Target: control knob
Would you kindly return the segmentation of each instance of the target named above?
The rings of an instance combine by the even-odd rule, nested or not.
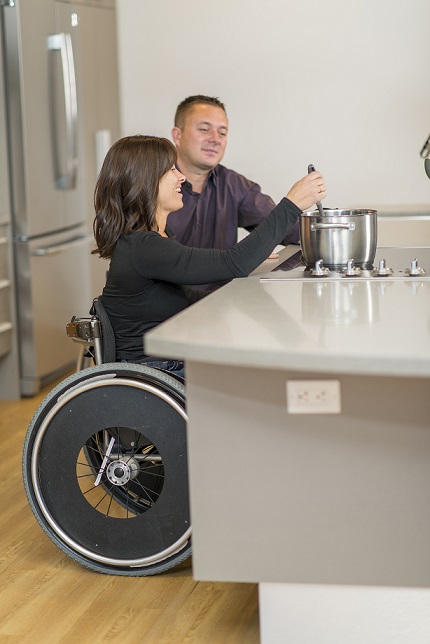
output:
[[[385,259],[381,259],[378,264],[378,267],[373,270],[371,274],[375,277],[387,277],[393,275],[393,271],[392,269],[387,267],[386,265],[386,261]]]
[[[360,267],[356,267],[354,264],[354,259],[349,259],[347,262],[347,267],[342,272],[345,277],[356,277],[360,276],[362,271]]]
[[[419,268],[417,259],[412,259],[410,268],[406,268],[405,270],[405,274],[412,277],[415,276],[423,275],[427,272],[422,268],[420,266]]]
[[[310,275],[316,277],[328,276],[330,274],[330,270],[327,268],[323,266],[323,261],[324,260],[320,259],[315,263],[315,268],[310,270]]]

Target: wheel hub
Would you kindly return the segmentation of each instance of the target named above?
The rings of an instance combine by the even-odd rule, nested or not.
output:
[[[126,458],[121,457],[110,462],[106,469],[106,475],[110,483],[117,486],[121,486],[126,484],[137,476],[139,472],[139,466],[137,461],[133,458]]]

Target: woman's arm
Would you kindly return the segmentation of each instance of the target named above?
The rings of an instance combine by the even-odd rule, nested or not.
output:
[[[201,249],[185,247],[173,239],[162,237],[157,233],[131,235],[136,246],[132,255],[132,259],[135,269],[144,277],[179,284],[202,284],[221,281],[249,275],[272,251],[275,246],[282,241],[293,227],[302,211],[326,196],[322,175],[315,170],[293,185],[288,193],[261,224],[243,240],[228,250]]]
[[[182,245],[177,240],[162,237],[156,233],[134,235],[132,254],[133,262],[137,271],[144,277],[180,284],[201,284],[232,279],[236,277],[245,277],[264,261],[273,249],[286,235],[296,222],[301,210],[288,199],[284,198],[258,227],[244,239],[228,250],[190,248]]]

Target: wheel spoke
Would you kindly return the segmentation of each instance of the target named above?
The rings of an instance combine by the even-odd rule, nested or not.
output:
[[[77,479],[84,497],[93,508],[105,515],[120,518],[133,518],[145,512],[156,504],[161,495],[165,479],[162,459],[155,445],[140,431],[123,427],[111,427],[104,430],[100,430],[87,439],[76,461]],[[97,488],[101,488],[101,495],[93,493]]]

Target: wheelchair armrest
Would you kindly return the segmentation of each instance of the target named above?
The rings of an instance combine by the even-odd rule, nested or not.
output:
[[[102,345],[101,341],[102,333],[101,324],[99,320],[95,315],[90,318],[80,318],[73,316],[70,322],[66,326],[66,334],[75,342],[88,346],[94,346],[96,364],[102,364]]]

